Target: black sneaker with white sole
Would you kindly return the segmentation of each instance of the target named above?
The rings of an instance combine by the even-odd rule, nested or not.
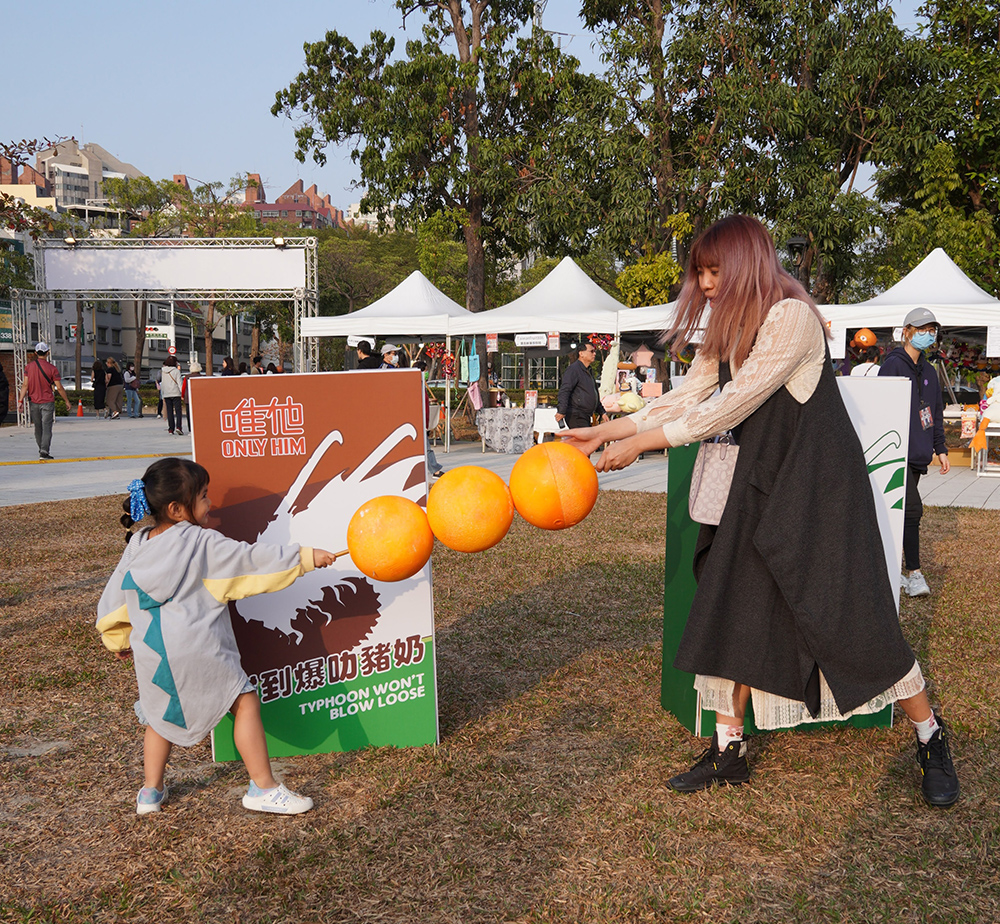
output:
[[[691,769],[669,780],[668,785],[675,790],[681,792],[693,792],[702,790],[716,784],[738,785],[749,781],[750,777],[747,756],[747,745],[745,741],[732,742],[723,750],[719,750],[716,732],[710,745]]]

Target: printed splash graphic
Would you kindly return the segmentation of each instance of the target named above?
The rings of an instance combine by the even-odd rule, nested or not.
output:
[[[344,550],[349,520],[362,502],[383,494],[397,494],[423,505],[426,493],[422,420],[422,385],[418,371],[402,370],[349,373],[192,379],[192,412],[196,459],[210,471],[213,525],[237,540]],[[245,668],[258,690],[271,751],[275,756],[352,749],[370,744],[412,745],[436,742],[437,732],[430,566],[409,580],[396,583],[371,582],[344,556],[329,568],[314,570],[283,591],[251,597],[229,605]],[[236,759],[229,718],[217,728],[212,740],[217,759]]]
[[[873,488],[877,492],[880,488],[882,494],[886,496],[890,508],[902,510],[904,505],[906,465],[905,455],[899,455],[903,445],[902,435],[894,430],[883,434],[873,443],[865,449],[865,457]]]

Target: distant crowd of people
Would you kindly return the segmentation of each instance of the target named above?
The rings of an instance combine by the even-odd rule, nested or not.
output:
[[[49,345],[43,341],[38,341],[29,357],[18,395],[18,409],[22,409],[27,398],[40,459],[51,460],[52,423],[55,415],[55,394],[59,395],[69,408],[71,403],[62,383],[58,367],[49,361]],[[139,375],[132,361],[125,362],[124,367],[113,357],[103,359],[95,359],[91,368],[94,409],[98,418],[116,420],[126,416],[132,419],[144,418]],[[196,360],[189,362],[187,375],[183,373],[176,357],[171,355],[165,359],[154,379],[158,394],[156,419],[166,417],[170,434],[183,435],[185,418],[190,430],[190,409],[187,405],[187,380],[204,374],[202,365]],[[262,355],[255,355],[249,364],[242,362],[237,365],[232,357],[224,357],[220,374],[225,376],[285,373],[283,364],[270,362],[265,368]],[[4,422],[8,408],[10,383],[0,368],[0,423]]]

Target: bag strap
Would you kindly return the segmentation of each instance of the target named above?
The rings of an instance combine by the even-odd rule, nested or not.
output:
[[[40,372],[45,379],[49,383],[50,388],[54,389],[55,387],[53,380],[49,378],[44,369],[41,365],[39,359],[36,357],[34,361],[33,361],[38,368]]]

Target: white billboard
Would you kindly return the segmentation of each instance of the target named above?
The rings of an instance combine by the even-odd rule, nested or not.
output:
[[[46,289],[51,290],[84,291],[91,290],[175,290],[184,291],[223,290],[289,290],[306,287],[306,258],[304,249],[267,246],[248,248],[187,245],[141,247],[85,247],[47,248],[43,250]]]

